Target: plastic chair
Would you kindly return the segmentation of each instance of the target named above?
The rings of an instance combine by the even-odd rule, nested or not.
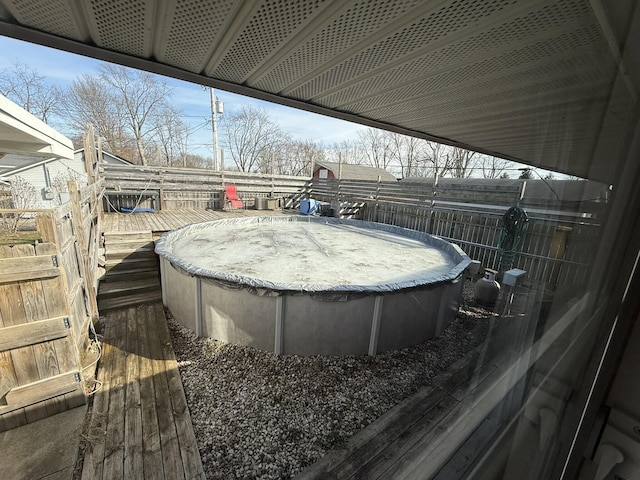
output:
[[[235,184],[225,184],[225,193],[226,199],[225,203],[230,204],[231,208],[243,208],[243,204],[242,200],[238,196],[236,186]]]

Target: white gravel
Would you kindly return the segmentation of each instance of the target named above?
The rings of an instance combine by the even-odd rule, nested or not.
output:
[[[433,377],[481,342],[487,333],[489,311],[473,306],[462,306],[457,318],[440,337],[417,346],[372,357],[320,357],[278,356],[251,348],[231,345],[209,339],[199,338],[169,317],[169,325],[192,420],[207,479],[251,478],[270,479],[289,478],[313,463],[329,450],[340,447],[353,435],[422,386],[429,383]]]

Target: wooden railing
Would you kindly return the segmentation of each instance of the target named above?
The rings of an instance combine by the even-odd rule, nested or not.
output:
[[[83,354],[86,350],[91,322],[98,322],[96,294],[101,207],[103,182],[99,181],[79,191],[74,181],[69,183],[70,201],[55,209],[47,210],[0,210],[0,216],[22,217],[24,226],[33,230],[29,234],[38,238],[35,243],[19,244],[0,246],[0,431],[10,429],[74,407],[85,402]]]
[[[235,184],[239,195],[246,207],[252,208],[257,197],[275,198],[282,202],[283,207],[296,208],[306,192],[309,182],[307,178],[287,176],[236,172],[217,172],[200,169],[131,166],[102,164],[100,168],[105,181],[105,211],[120,211],[123,207],[128,209],[139,208],[156,210],[202,209],[222,209],[224,201],[224,184],[229,183]]]

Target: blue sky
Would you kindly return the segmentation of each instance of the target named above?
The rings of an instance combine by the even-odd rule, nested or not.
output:
[[[267,111],[270,117],[279,124],[282,129],[295,139],[305,140],[309,139],[324,145],[330,145],[346,140],[356,140],[357,132],[365,127],[352,123],[247,97],[216,89],[216,95],[223,101],[225,114],[232,114],[244,105],[252,105],[260,107]],[[11,68],[12,64],[17,61],[29,65],[50,82],[60,87],[68,87],[74,79],[84,74],[95,74],[102,62],[94,59],[5,37],[0,36],[0,69]],[[183,119],[194,130],[190,138],[190,151],[205,156],[212,156],[212,134],[210,120],[210,93],[199,85],[164,77],[173,88],[172,100],[175,106],[183,111]],[[65,135],[71,135],[71,130],[53,121],[52,125]],[[219,132],[220,143],[222,147],[223,139]]]

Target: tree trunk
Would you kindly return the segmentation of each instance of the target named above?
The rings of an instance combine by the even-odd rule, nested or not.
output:
[[[142,145],[142,140],[139,136],[136,140],[137,146],[138,151],[140,159],[142,165],[145,166],[147,165],[147,159],[145,155],[143,143]]]

